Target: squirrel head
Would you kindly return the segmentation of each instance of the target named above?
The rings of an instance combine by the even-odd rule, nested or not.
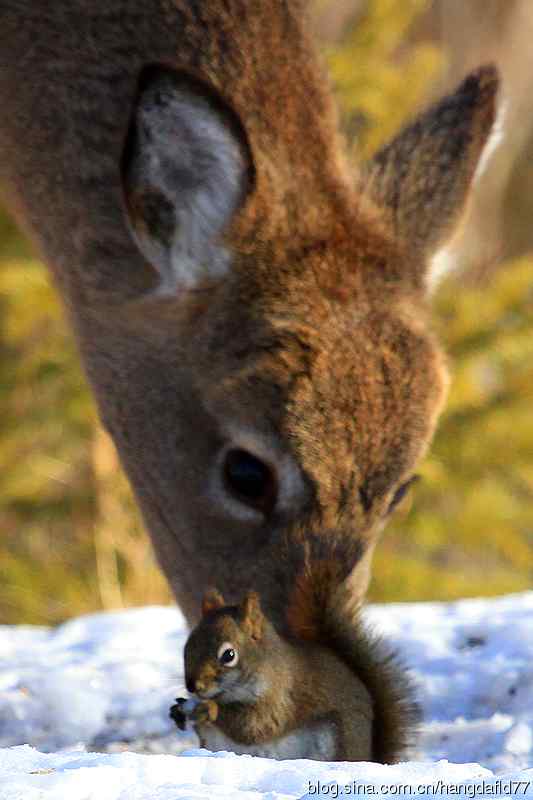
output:
[[[272,653],[271,645],[276,636],[274,630],[263,614],[258,594],[250,591],[238,605],[227,605],[219,591],[211,590],[204,596],[201,621],[191,633],[187,641],[184,654],[186,685],[188,691],[203,699],[214,698],[219,703],[241,702],[254,703],[265,690],[261,666]],[[270,642],[266,648],[266,639]]]

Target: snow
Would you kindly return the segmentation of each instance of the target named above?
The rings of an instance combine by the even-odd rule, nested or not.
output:
[[[370,623],[398,647],[416,679],[425,718],[418,744],[407,763],[393,766],[303,761],[280,761],[199,750],[193,734],[179,732],[168,718],[168,709],[176,696],[183,695],[182,650],[187,634],[182,614],[175,608],[147,608],[86,616],[72,620],[55,629],[0,626],[0,800],[189,800],[203,798],[235,798],[239,800],[275,800],[370,795],[384,796],[533,797],[533,592],[499,598],[468,600],[448,604],[430,603],[371,606],[366,611]]]

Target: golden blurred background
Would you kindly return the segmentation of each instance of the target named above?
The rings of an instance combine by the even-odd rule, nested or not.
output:
[[[375,601],[442,599],[517,591],[531,588],[533,573],[533,53],[533,4],[528,0],[358,0],[315,0],[315,29],[340,102],[344,128],[354,160],[367,157],[423,105],[459,81],[469,69],[487,61],[497,61],[504,77],[503,103],[499,123],[501,138],[478,181],[464,226],[437,263],[453,263],[453,274],[440,286],[435,299],[435,328],[449,354],[453,375],[450,398],[429,457],[422,466],[411,505],[389,527],[377,552],[370,596]],[[0,623],[55,623],[81,612],[122,606],[173,602],[157,566],[111,444],[98,422],[57,297],[44,271],[5,215],[0,217]]]

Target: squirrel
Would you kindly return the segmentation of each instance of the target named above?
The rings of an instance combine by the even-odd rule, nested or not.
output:
[[[347,578],[358,556],[352,543],[322,538],[300,542],[305,554],[292,584],[286,615],[287,633],[279,634],[262,610],[259,595],[251,590],[238,605],[229,605],[215,588],[205,593],[201,621],[190,634],[184,652],[186,687],[197,699],[178,698],[169,715],[183,731],[188,719],[193,722],[202,747],[284,759],[301,758],[331,761],[371,761],[396,764],[409,744],[418,718],[412,685],[396,655],[362,623],[359,608],[350,608]]]

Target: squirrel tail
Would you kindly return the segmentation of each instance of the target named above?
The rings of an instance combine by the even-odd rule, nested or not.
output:
[[[372,740],[373,760],[380,763],[397,763],[411,743],[420,715],[415,699],[414,688],[404,666],[393,649],[367,627],[361,617],[360,609],[351,596],[348,576],[361,557],[360,544],[346,537],[340,540],[331,535],[316,537],[307,537],[301,543],[301,559],[295,570],[296,575],[287,614],[287,624],[292,634],[297,638],[320,643],[331,648],[363,682],[372,698],[374,713]]]

